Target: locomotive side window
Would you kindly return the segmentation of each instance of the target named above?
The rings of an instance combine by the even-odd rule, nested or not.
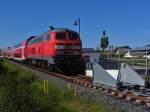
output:
[[[63,33],[56,33],[56,39],[59,40],[65,39],[65,34]]]
[[[50,34],[47,34],[46,40],[50,40],[51,37]]]
[[[38,43],[42,41],[42,38],[40,37],[36,39],[35,38],[34,43]]]
[[[41,42],[43,39],[44,38],[40,37],[35,39],[34,39],[29,42],[29,45],[33,45],[32,44]]]

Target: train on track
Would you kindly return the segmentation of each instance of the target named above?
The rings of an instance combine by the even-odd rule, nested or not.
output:
[[[13,46],[2,49],[2,56],[8,58],[19,61],[39,66],[43,68],[47,68],[53,70],[57,68],[57,71],[70,74],[71,75],[81,73],[83,72],[83,65],[81,60],[82,44],[79,34],[77,32],[67,28],[56,28],[50,27],[50,30],[40,35],[36,36],[32,36],[21,42]]]

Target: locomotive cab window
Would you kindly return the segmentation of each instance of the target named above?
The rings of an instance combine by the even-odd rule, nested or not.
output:
[[[56,39],[59,40],[65,39],[65,34],[63,33],[56,33]]]

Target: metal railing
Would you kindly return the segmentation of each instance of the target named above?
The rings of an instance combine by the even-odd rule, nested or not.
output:
[[[148,76],[146,75],[150,75],[150,54],[149,56],[148,52],[134,52],[134,54],[129,55],[131,56],[126,56],[125,54],[121,53],[99,53],[100,57],[100,63],[103,67],[107,69],[108,66],[108,68],[110,67],[118,69],[120,68],[120,64],[122,63],[126,63],[132,67],[138,72],[143,75]],[[117,64],[117,68],[116,66]]]

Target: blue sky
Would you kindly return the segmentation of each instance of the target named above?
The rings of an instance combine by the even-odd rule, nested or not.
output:
[[[128,45],[132,47],[141,46],[148,44],[150,44],[150,0],[0,0],[0,47],[4,47],[7,46],[12,45],[26,39],[30,36],[40,34],[48,30],[48,27],[52,25],[55,27],[65,27],[70,28],[74,30],[78,30],[78,27],[73,25],[76,18],[81,17],[81,36],[83,43],[83,47],[91,47],[96,48],[100,40],[100,36],[103,30],[105,30],[109,38],[111,44],[117,46],[124,45]]]

